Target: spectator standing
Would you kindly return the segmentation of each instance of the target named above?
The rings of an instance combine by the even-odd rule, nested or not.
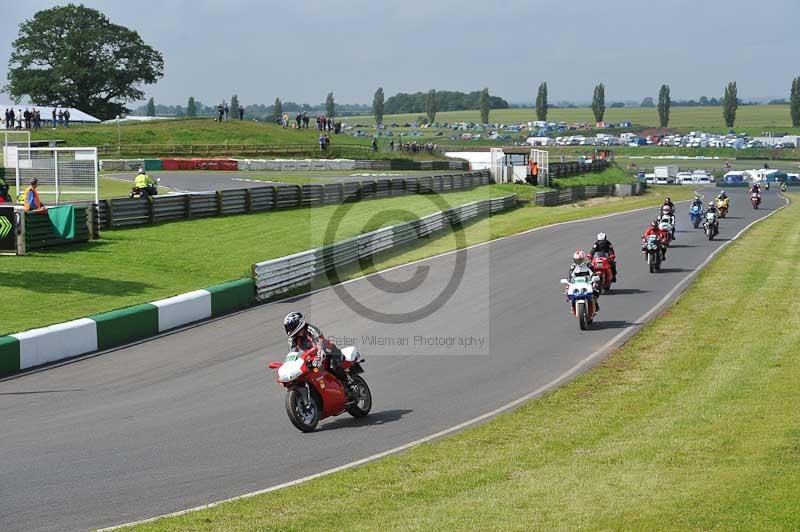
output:
[[[378,146],[376,138],[373,137],[371,144],[372,150],[373,152],[377,152],[378,150]]]
[[[394,141],[395,140],[391,139],[389,144],[390,150],[390,151],[394,151]]]
[[[221,103],[217,107],[217,112],[218,116],[217,120],[221,123],[223,119],[224,109]]]
[[[243,106],[240,105],[238,110],[240,119],[240,121],[243,120],[244,113],[244,109]]]
[[[38,109],[34,108],[33,113],[33,126],[34,130],[39,131],[41,128],[41,117],[40,112]]]
[[[57,108],[54,107],[52,110],[52,128],[55,129],[57,128]]]
[[[64,112],[64,123],[66,128],[70,127],[69,126],[70,114],[69,109],[65,109]]]
[[[58,113],[58,120],[59,126],[62,126],[63,128],[64,120],[64,115],[63,110],[59,110]]]
[[[295,117],[296,128],[299,129],[301,128],[302,116],[300,112],[298,112]]]
[[[229,118],[229,108],[227,102],[224,107],[224,113],[226,122]]]
[[[31,129],[31,115],[30,110],[26,108],[26,109],[23,114],[24,122],[24,129]]]
[[[319,138],[319,142],[320,148],[323,152],[326,148],[326,142],[325,135],[323,134],[321,134]]]
[[[46,212],[46,208],[40,201],[37,189],[38,187],[38,179],[34,178],[30,181],[30,185],[26,191],[24,197],[24,210],[29,212],[42,214]]]
[[[309,117],[307,112],[304,112],[303,115],[303,123],[304,129],[306,129],[307,130],[309,126]]]

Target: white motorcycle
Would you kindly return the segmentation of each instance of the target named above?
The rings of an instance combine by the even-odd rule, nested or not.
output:
[[[712,212],[707,212],[705,216],[704,224],[704,231],[707,236],[709,241],[713,240],[714,236],[718,235],[718,221],[716,213]]]
[[[594,320],[597,307],[594,294],[595,287],[600,281],[600,277],[596,275],[590,275],[574,275],[572,280],[565,279],[561,279],[561,283],[566,285],[565,294],[571,306],[572,313],[578,320],[580,330],[587,330],[589,326]]]

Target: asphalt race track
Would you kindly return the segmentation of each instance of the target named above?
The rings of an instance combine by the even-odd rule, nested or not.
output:
[[[319,472],[410,442],[493,410],[557,378],[641,318],[723,243],[751,222],[784,204],[774,191],[765,192],[762,210],[752,210],[744,189],[731,191],[731,216],[721,221],[720,239],[708,243],[701,230],[690,229],[686,202],[678,204],[678,235],[661,273],[650,274],[641,258],[639,237],[655,209],[548,228],[469,249],[462,281],[441,308],[419,322],[397,325],[380,323],[352,311],[331,288],[287,302],[268,305],[107,354],[0,381],[0,417],[4,420],[0,445],[0,531],[62,531],[104,527],[212,502]],[[373,390],[373,413],[359,422],[346,415],[322,421],[317,432],[303,435],[291,425],[284,412],[284,392],[265,363],[283,358],[286,348],[281,319],[290,309],[300,309],[329,336],[352,336],[367,360],[365,377]],[[559,279],[565,276],[574,249],[588,248],[599,230],[606,231],[618,250],[620,277],[614,293],[602,297],[595,329],[581,333],[564,300]],[[385,280],[407,281],[418,267],[429,267],[428,277],[409,294],[381,291],[374,276],[343,285],[356,301],[382,311],[411,312],[434,298],[448,282],[459,254],[451,254],[387,272]],[[385,343],[411,337],[411,346],[364,346],[362,335],[386,338]],[[470,338],[472,346],[448,346],[446,338]],[[422,347],[413,343],[416,335],[424,337]]]

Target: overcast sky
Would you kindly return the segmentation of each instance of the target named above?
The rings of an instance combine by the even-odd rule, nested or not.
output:
[[[145,41],[163,53],[166,76],[144,90],[159,103],[184,105],[190,94],[209,105],[238,92],[242,103],[271,103],[276,96],[301,103],[319,104],[331,90],[339,103],[370,103],[376,87],[383,86],[387,95],[435,89],[472,91],[488,85],[491,92],[513,102],[533,102],[539,82],[548,81],[550,101],[589,101],[594,83],[605,82],[607,102],[656,97],[660,83],[670,83],[673,99],[721,96],[725,82],[737,80],[741,98],[787,97],[792,78],[798,75],[800,0],[469,0],[280,0],[82,0],[85,5],[102,10],[113,22],[137,30]],[[0,82],[5,83],[8,59],[19,24],[40,9],[65,3],[41,0],[0,0]]]

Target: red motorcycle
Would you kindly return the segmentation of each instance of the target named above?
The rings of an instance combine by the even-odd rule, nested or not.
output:
[[[751,203],[754,209],[758,209],[761,202],[761,195],[757,192],[752,192],[751,195]]]
[[[329,359],[319,355],[319,347],[316,346],[302,353],[293,352],[288,355],[286,362],[269,362],[269,369],[278,369],[277,382],[287,389],[285,404],[287,415],[294,426],[303,432],[313,432],[319,421],[328,417],[337,416],[345,411],[355,418],[365,417],[371,409],[372,401],[370,389],[365,381],[360,375],[363,371],[362,364],[364,360],[353,346],[342,349],[343,361],[340,366],[349,377],[349,383],[343,383],[330,372]]]
[[[611,261],[615,259],[615,255],[610,255],[604,252],[596,252],[592,257],[592,269],[599,278],[598,286],[600,293],[607,293],[611,288],[613,276],[611,265]]]

